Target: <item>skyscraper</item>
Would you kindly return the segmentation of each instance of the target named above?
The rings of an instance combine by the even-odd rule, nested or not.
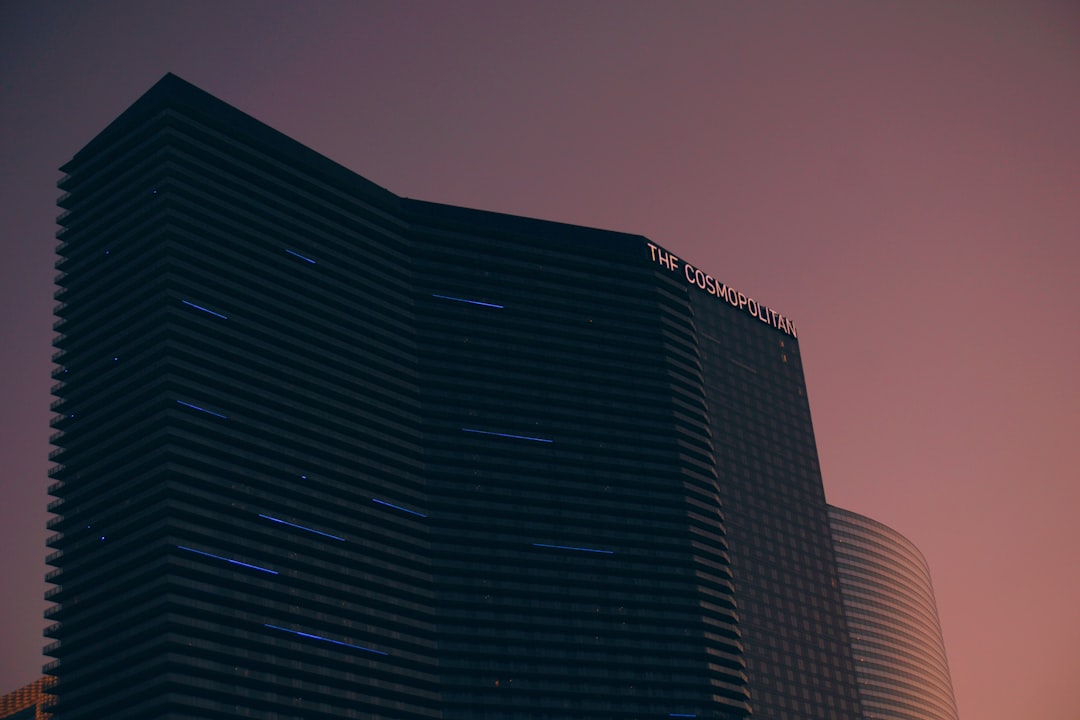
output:
[[[399,198],[173,76],[167,76],[63,166],[58,269],[54,460],[50,648],[59,718],[595,718],[858,719],[859,701],[794,322],[643,237]]]
[[[56,425],[53,581],[55,655],[59,717],[440,717],[432,571],[419,404],[411,264],[397,199],[174,78],[167,77],[65,165],[60,236]]]
[[[439,634],[439,659],[447,717],[499,716],[528,709],[531,717],[664,717],[673,713],[741,717],[747,706],[747,690],[700,374],[693,363],[693,331],[683,288],[658,286],[653,267],[642,262],[643,239],[425,203],[407,202],[416,263],[418,352]]]
[[[723,500],[754,713],[761,717],[782,719],[860,717],[845,620],[839,608],[834,557],[796,330],[788,319],[675,257],[668,259],[679,265],[690,294],[717,468],[719,494]]]
[[[856,662],[856,675],[866,717],[890,720],[957,720],[958,716],[928,567],[922,555],[910,541],[882,523],[850,511],[830,506],[829,516],[835,543],[841,590]]]

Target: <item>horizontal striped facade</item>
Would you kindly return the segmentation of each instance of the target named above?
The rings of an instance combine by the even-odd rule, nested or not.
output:
[[[923,684],[946,711],[951,694],[927,574],[888,530],[826,505],[795,323],[643,237],[400,198],[171,75],[167,76],[63,166],[58,256],[50,520],[48,683],[57,720],[111,719],[624,720],[695,718],[718,720],[859,720]],[[898,668],[897,631],[929,638],[912,652],[937,671],[926,676],[914,656],[903,660],[902,686],[884,691],[884,677]]]
[[[840,585],[850,629],[860,693],[867,716],[887,720],[958,720],[958,715],[928,565],[919,550],[901,534],[877,521],[844,509],[829,506],[829,515],[836,548]]]
[[[51,539],[49,656],[57,718],[588,718],[747,717],[751,701],[690,291],[643,260],[644,238],[404,200],[362,179],[170,75],[65,165],[59,223]]]

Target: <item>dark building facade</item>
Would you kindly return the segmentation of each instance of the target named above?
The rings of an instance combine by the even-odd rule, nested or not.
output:
[[[882,523],[850,511],[830,506],[829,516],[835,543],[841,591],[849,626],[861,699],[866,717],[887,720],[959,720],[928,566],[922,554],[907,538]]]
[[[641,237],[398,198],[173,76],[167,76],[65,165],[59,223],[53,503],[48,674],[56,678],[56,718],[515,718],[741,718],[854,720],[861,714],[795,328],[791,321]]]
[[[797,338],[762,326],[757,318],[704,293],[691,294],[718,471],[718,485],[724,504],[743,640],[756,717],[785,719],[860,717],[845,619],[840,611],[837,578],[827,512]]]

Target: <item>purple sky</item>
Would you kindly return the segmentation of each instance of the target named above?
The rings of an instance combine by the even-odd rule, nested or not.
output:
[[[400,195],[642,234],[791,318],[798,327],[829,502],[878,518],[915,541],[931,566],[961,716],[965,720],[1074,719],[1080,669],[1080,473],[1075,459],[1080,433],[1080,6],[1071,1],[647,2],[58,2],[0,2],[0,552],[0,694],[39,677],[42,620],[53,258],[57,167],[169,70]]]

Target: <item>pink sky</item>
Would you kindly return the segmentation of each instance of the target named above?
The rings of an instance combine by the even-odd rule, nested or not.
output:
[[[828,500],[891,525],[920,546],[931,566],[961,717],[965,720],[1073,720],[1080,663],[1080,476],[1075,459],[1080,433],[1080,9],[1073,2],[826,2],[525,2],[462,3],[104,2],[73,4],[50,1],[0,3],[0,384],[0,693],[40,676],[49,388],[56,168],[169,70],[400,195],[643,234],[797,323]]]

